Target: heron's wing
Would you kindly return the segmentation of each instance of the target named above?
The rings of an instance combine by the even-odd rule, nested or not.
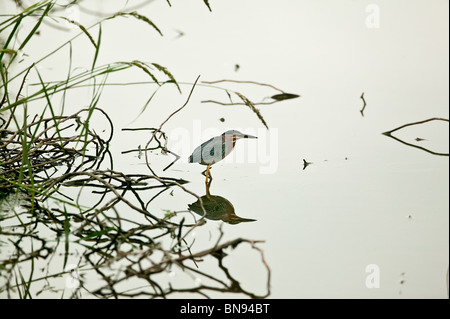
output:
[[[202,152],[204,148],[214,140],[214,138],[212,138],[207,141],[203,143],[195,149],[189,158],[189,162],[192,163],[201,163],[202,161]]]

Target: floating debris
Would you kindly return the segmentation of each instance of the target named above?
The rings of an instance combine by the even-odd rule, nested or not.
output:
[[[309,165],[314,163],[311,162],[307,162],[304,158],[303,160],[303,170],[305,170],[308,165],[309,167]]]
[[[271,96],[271,100],[272,99],[279,101],[285,100],[292,99],[300,97],[300,95],[288,93],[280,93],[282,94],[278,94]]]
[[[178,39],[186,35],[185,34],[183,31],[177,29],[177,30],[174,31],[178,34],[177,35],[175,38],[176,39]]]
[[[403,272],[400,274],[400,278],[399,283],[400,285],[404,285],[406,282],[406,277],[405,279],[406,274],[407,273]],[[403,293],[401,289],[399,289],[399,295],[403,295],[401,294]]]
[[[402,285],[406,282],[406,278],[404,277],[406,277],[406,273],[404,272],[403,271],[400,275],[401,279],[400,277],[399,283]]]
[[[360,97],[362,99],[363,103],[363,107],[360,111],[362,116],[364,117],[364,111],[367,104],[366,103],[364,96],[364,92],[363,92]]]

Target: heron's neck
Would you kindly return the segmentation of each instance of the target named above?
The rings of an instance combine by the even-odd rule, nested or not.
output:
[[[237,140],[236,137],[232,136],[234,137],[225,136],[227,135],[222,135],[222,139],[225,143],[225,141],[227,142],[231,142],[231,140],[233,144],[232,145],[234,149],[236,141]]]

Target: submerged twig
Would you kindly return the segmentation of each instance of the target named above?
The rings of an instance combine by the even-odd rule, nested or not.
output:
[[[210,81],[202,81],[202,83],[209,84],[214,84],[226,82],[236,83],[247,84],[253,84],[261,86],[266,86],[278,91],[282,93],[286,93],[284,91],[270,84],[262,83],[254,81],[241,81],[237,80],[223,79],[224,80]]]
[[[313,163],[311,162],[307,162],[304,158],[303,160],[303,170],[305,170],[307,166],[308,166]]]
[[[360,97],[361,98],[363,102],[363,106],[361,110],[360,111],[361,114],[364,118],[364,111],[367,104],[366,103],[364,96],[364,92],[363,92]]]
[[[244,103],[237,102],[235,103],[226,103],[218,101],[212,100],[202,100],[201,103],[212,103],[221,105],[225,106],[242,105],[247,105]],[[274,104],[280,102],[279,100],[273,100],[275,101],[265,102],[255,102],[252,104],[257,105],[269,105]]]
[[[249,107],[257,116],[266,128],[268,129],[268,126],[261,113],[260,110],[255,107],[257,105],[269,105],[277,103],[283,101],[300,97],[300,95],[289,93],[287,93],[282,90],[277,88],[272,85],[253,81],[248,81],[228,80],[224,80],[212,81],[204,81],[201,83],[208,84],[213,84],[225,82],[228,82],[244,84],[252,84],[269,87],[278,91],[282,93],[273,95],[264,99],[270,98],[273,101],[265,102],[264,101],[258,102],[254,102],[252,101],[241,93],[237,91],[219,88],[225,91],[230,101],[228,104],[223,102],[212,100],[204,100],[200,102],[205,103],[212,103],[226,106],[239,105],[245,105]],[[235,95],[243,102],[234,102],[230,93]]]
[[[150,139],[147,143],[144,149],[145,155],[146,164],[149,169],[153,174],[154,175],[156,175],[151,168],[148,161],[148,148],[150,144],[155,137],[156,133],[161,132],[161,130],[165,123],[167,123],[173,116],[184,108],[188,103],[193,93],[195,87],[200,77],[200,74],[195,81],[191,89],[187,99],[183,105],[175,111],[168,116],[168,118],[161,123],[158,129],[154,130],[154,131]]]
[[[397,131],[406,127],[411,126],[417,125],[425,123],[432,121],[444,121],[449,122],[449,119],[441,118],[431,118],[421,121],[419,121],[405,124],[386,132],[382,133],[382,134],[394,139],[401,143],[415,148],[420,149],[431,154],[439,156],[449,156],[449,153],[441,153],[432,151],[424,147],[412,144],[404,141],[392,135],[393,132]],[[415,140],[419,141],[418,139]],[[424,139],[419,139],[422,140]]]

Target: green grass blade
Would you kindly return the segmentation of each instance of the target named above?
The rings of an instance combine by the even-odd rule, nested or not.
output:
[[[26,105],[25,108],[24,121],[22,130],[19,129],[19,134],[22,141],[22,163],[18,180],[20,184],[22,182],[24,173],[25,167],[27,167],[30,180],[33,189],[33,187],[34,183],[32,166],[30,162],[28,154],[30,149],[33,142],[32,139],[28,144],[27,139],[27,126],[28,128],[27,122],[27,118]]]
[[[173,83],[175,83],[175,84],[178,89],[181,95],[181,92],[182,94],[180,87],[174,77],[167,69],[167,68],[156,63],[152,63],[152,65],[158,69],[158,70],[162,72],[167,76],[168,76]]]
[[[32,298],[30,291],[30,288],[32,280],[32,277],[34,269],[34,258],[31,258],[32,268],[31,266],[30,276],[30,280],[27,282],[24,277],[20,269],[20,266],[18,269],[20,277],[21,283],[22,281],[21,286],[22,286],[24,291],[22,296],[22,293],[21,295],[19,285],[18,283],[16,278],[16,284],[18,287],[19,295],[20,299],[26,299],[27,297],[28,296],[31,300]]]
[[[50,97],[48,93],[45,85],[39,72],[37,68],[35,68],[39,78],[47,103],[51,112],[52,117],[54,122],[58,137],[61,144],[61,148],[63,152],[65,152],[64,150],[62,137],[61,136],[58,125],[59,125],[57,119],[56,121],[56,116],[51,103]]]
[[[69,47],[69,63],[67,77],[65,83],[66,88],[71,78],[72,62],[72,45],[70,42]],[[66,94],[67,90],[63,90],[62,100],[61,105],[61,110],[60,115],[62,116],[64,113],[66,98]]]
[[[29,41],[34,35],[41,24],[44,18],[45,17],[49,14],[48,13],[53,6],[54,4],[53,2],[49,2],[41,16],[38,21],[30,32],[22,43],[19,47],[19,51],[23,49]],[[9,64],[11,65],[15,57],[12,58]]]
[[[70,230],[70,226],[67,210],[65,205],[64,208],[64,217],[65,215],[64,224],[64,228],[65,246],[65,250],[64,257],[63,268],[64,270],[66,266],[69,253],[69,240]]]
[[[0,106],[1,107],[5,101],[8,105],[10,105],[9,93],[8,84],[7,71],[4,67],[3,62],[2,64],[0,59],[0,76],[2,80],[3,85],[0,85],[0,88],[4,87],[4,96],[2,97],[2,101],[0,101],[1,105]],[[11,106],[6,106],[8,107],[0,108],[0,113],[4,110],[11,108]]]
[[[9,35],[5,43],[3,49],[1,53],[0,51],[0,60],[1,62],[5,53],[3,50],[6,50],[13,37],[19,26],[22,20],[22,16],[21,18],[20,16],[16,23],[13,29]],[[9,60],[12,61],[12,60],[13,59]]]
[[[10,49],[0,49],[1,54],[2,53],[5,53],[13,55],[17,54],[17,51]]]
[[[38,21],[30,32],[22,43],[19,48],[19,50],[22,50],[28,42],[34,35],[41,24],[44,18],[45,17],[49,14],[48,13],[53,6],[53,3],[51,2],[50,1]]]
[[[145,16],[141,15],[134,11],[132,12],[127,12],[129,13],[121,12],[120,12],[116,14],[109,18],[110,19],[114,18],[118,16],[131,16],[137,19],[145,22],[155,29],[162,37],[163,35],[160,29],[149,19]]]
[[[139,113],[136,117],[131,123],[133,122],[142,115],[147,108],[150,103],[158,91],[165,83],[162,83],[152,94],[143,107]]]
[[[149,70],[145,63],[138,61],[134,60],[136,61],[129,62],[125,62],[123,63],[138,67],[139,68],[149,75],[156,84],[160,85],[158,80],[157,79]]]
[[[35,195],[33,190],[34,188],[34,183],[32,167],[29,158],[28,154],[32,140],[28,145],[27,132],[27,108],[25,104],[24,111],[24,118],[22,126],[19,123],[15,115],[15,112],[12,112],[11,116],[17,128],[18,135],[21,142],[22,150],[22,160],[19,172],[18,179],[18,183],[21,184],[24,178],[25,174],[25,169],[28,169],[29,176],[31,185],[32,185],[31,189],[31,193],[33,201],[31,202],[33,207],[34,201],[34,197]]]
[[[268,129],[268,126],[261,114],[259,110],[259,109],[256,108],[253,102],[252,102],[246,97],[240,93],[236,92],[235,93],[244,103],[246,105],[255,113],[267,129]]]
[[[61,18],[76,26],[86,35],[92,44],[96,49],[97,51],[97,45],[94,40],[93,38],[86,28],[81,24],[73,20],[71,20],[65,17],[63,17]]]
[[[87,117],[85,121],[84,122],[83,128],[79,136],[81,137],[77,140],[80,141],[82,136],[84,136],[83,147],[82,151],[83,155],[83,157],[82,161],[84,162],[84,160],[88,144],[89,128],[89,123],[92,115],[98,103],[100,98],[107,79],[107,75],[106,75],[101,83],[97,92],[96,93],[94,89],[94,95],[90,105],[88,108],[89,109]]]
[[[30,290],[31,284],[33,280],[34,268],[34,258],[31,258],[31,266],[29,278],[27,283],[25,287],[26,287],[26,292],[25,296],[28,295],[31,300],[32,298],[32,294],[31,296]],[[34,251],[33,246],[33,241],[31,241],[31,253],[33,254]]]
[[[19,298],[19,299],[23,299],[24,298],[21,292],[20,285],[18,281],[18,277],[16,272],[14,278],[15,276],[16,287],[18,287],[17,292],[18,290]],[[24,280],[19,267],[19,272],[20,276],[22,279],[22,283],[24,283]]]
[[[92,239],[96,237],[100,238],[103,235],[108,233],[113,230],[117,230],[116,229],[115,227],[108,227],[99,231],[93,232],[86,236],[79,239],[79,241],[84,240],[82,241],[87,241]]]
[[[98,37],[97,41],[96,50],[95,52],[93,61],[91,69],[93,71],[95,67],[95,66],[98,56],[101,43],[102,29],[100,23],[99,28]]]
[[[36,65],[45,60],[56,53],[57,52],[80,36],[84,34],[85,33],[81,32],[80,33],[74,36],[41,58],[35,61],[34,64]],[[17,73],[9,80],[12,80],[18,77],[24,73],[29,69],[27,68]],[[105,20],[102,20],[95,23],[91,26],[85,29],[88,30],[97,25],[102,23]],[[33,7],[37,5],[42,5],[43,8],[45,3],[46,4],[50,2],[52,2],[52,0],[48,0],[37,4],[33,6]],[[17,16],[21,19],[29,14],[25,15],[24,16],[23,12]],[[24,12],[28,10],[28,9],[24,11]],[[42,8],[37,8],[40,9]]]

